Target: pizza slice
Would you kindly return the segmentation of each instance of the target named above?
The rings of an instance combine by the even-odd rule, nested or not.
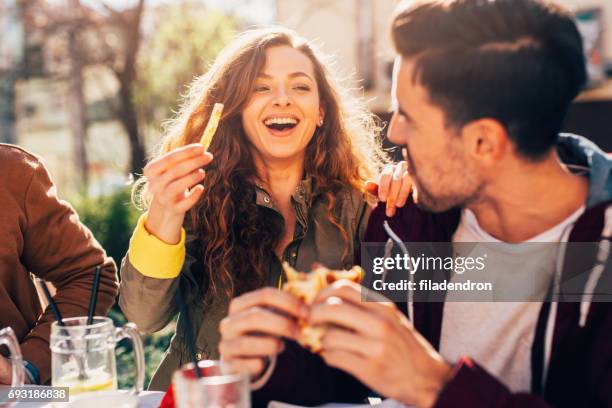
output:
[[[321,290],[327,287],[337,281],[345,279],[358,283],[362,280],[363,272],[359,266],[354,266],[349,270],[333,270],[320,266],[317,267],[308,273],[297,271],[284,261],[283,268],[287,281],[283,286],[283,290],[291,294],[307,304],[311,304]],[[315,353],[319,353],[322,349],[322,339],[325,333],[325,326],[308,326],[305,321],[300,321],[301,335],[297,343]]]

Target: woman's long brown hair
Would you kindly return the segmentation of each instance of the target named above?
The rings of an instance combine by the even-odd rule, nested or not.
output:
[[[253,289],[265,282],[269,263],[282,232],[282,223],[270,223],[270,217],[262,217],[262,210],[255,203],[255,187],[254,180],[257,176],[249,143],[241,123],[241,113],[251,96],[257,76],[264,67],[266,49],[275,46],[290,46],[302,52],[312,61],[322,105],[326,108],[324,125],[318,129],[306,149],[304,173],[312,178],[316,190],[326,196],[329,221],[338,228],[346,243],[351,239],[336,218],[337,192],[348,187],[362,191],[366,180],[376,174],[386,159],[378,141],[379,126],[362,101],[342,92],[313,46],[290,30],[276,27],[244,32],[223,50],[207,73],[194,81],[182,107],[176,117],[168,122],[167,132],[160,145],[158,156],[177,147],[199,141],[215,102],[222,102],[225,106],[219,127],[209,148],[215,159],[206,169],[206,176],[203,182],[204,194],[198,203],[189,213],[190,226],[200,239],[204,276],[196,277],[202,299],[209,300],[221,291],[231,296]]]

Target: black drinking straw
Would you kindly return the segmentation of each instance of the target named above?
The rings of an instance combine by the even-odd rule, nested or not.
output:
[[[59,326],[66,327],[61,314],[46,284],[42,279],[38,279],[47,300],[52,311]],[[79,371],[79,378],[86,378],[86,373],[84,365],[86,363],[81,359],[80,359],[75,356]],[[76,350],[75,346],[70,339],[67,339],[66,342],[67,347],[72,350]],[[67,329],[62,330],[65,332],[67,336],[71,336],[70,335]]]
[[[39,282],[42,288],[46,298],[52,311],[59,326],[65,327],[61,314],[46,284],[43,280],[39,279]]]
[[[87,325],[93,324],[93,318],[97,301],[97,297],[99,285],[101,268],[98,265],[95,270],[94,278],[93,283],[90,299],[88,311]]]
[[[195,343],[188,311],[182,295],[180,282],[177,289],[177,300],[180,312],[183,317],[183,321],[185,326],[185,338],[190,356],[191,360],[194,364],[195,368],[195,374],[197,378],[201,378],[202,376],[200,368],[195,353]]]

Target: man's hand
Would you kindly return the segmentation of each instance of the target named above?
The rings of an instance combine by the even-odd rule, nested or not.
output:
[[[11,385],[12,377],[12,365],[10,361],[6,358],[2,356],[0,356],[0,384],[7,385]]]
[[[330,365],[348,372],[373,389],[386,397],[393,398],[406,404],[421,407],[430,407],[435,403],[438,394],[450,377],[451,368],[434,349],[413,327],[406,317],[391,303],[362,302],[360,285],[347,281],[339,281],[321,292],[312,307],[308,324],[315,325],[330,324],[323,339],[323,359]]]
[[[241,368],[248,372],[252,378],[260,377],[266,367],[266,360],[281,352],[284,348],[283,338],[297,339],[300,331],[296,320],[307,317],[307,308],[298,299],[291,295],[274,288],[265,288],[242,295],[234,299],[230,304],[228,316],[222,320],[220,325],[221,339],[219,350],[223,360]]]
[[[376,181],[368,181],[366,184],[367,191],[373,195],[378,197],[379,200],[386,203],[386,215],[389,217],[395,216],[396,208],[402,208],[406,203],[412,189],[413,182],[407,170],[407,161],[402,161],[394,165],[390,164],[385,166]]]

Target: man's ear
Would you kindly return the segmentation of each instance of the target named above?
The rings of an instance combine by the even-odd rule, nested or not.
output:
[[[510,147],[510,143],[506,129],[499,121],[489,118],[483,118],[466,123],[461,130],[461,137],[463,141],[466,152],[485,166],[491,166],[498,162],[507,152]]]

